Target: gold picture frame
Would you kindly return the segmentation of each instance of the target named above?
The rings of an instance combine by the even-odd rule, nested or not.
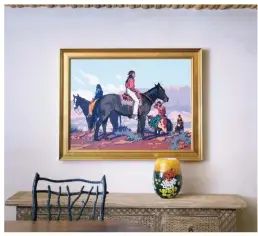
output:
[[[61,49],[60,52],[60,137],[59,160],[150,160],[162,157],[175,157],[182,161],[201,161],[203,152],[202,111],[202,48],[178,49],[169,48],[167,49]],[[171,59],[180,60],[189,60],[190,66],[190,104],[191,136],[190,149],[185,150],[151,149],[154,144],[147,149],[131,149],[133,144],[125,150],[113,150],[102,148],[95,149],[85,148],[71,149],[71,115],[73,111],[71,103],[73,103],[72,96],[76,96],[71,92],[72,85],[71,81],[73,69],[71,67],[72,63],[84,63],[86,66],[89,61],[95,60],[104,60],[108,62],[107,60],[118,60],[146,60],[153,59],[151,63],[160,59],[165,60]],[[76,139],[77,145],[80,145],[80,141]],[[175,135],[171,139],[175,140]],[[86,146],[92,144],[83,144]],[[82,138],[82,143],[85,141]],[[99,65],[105,65],[103,63]],[[136,77],[137,79],[137,70]]]

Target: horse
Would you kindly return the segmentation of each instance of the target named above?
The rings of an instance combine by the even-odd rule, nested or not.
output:
[[[133,105],[127,105],[123,99],[123,95],[115,94],[105,94],[101,99],[97,101],[94,108],[98,114],[95,128],[94,139],[96,141],[100,141],[98,137],[99,129],[102,124],[103,131],[103,136],[105,140],[109,140],[106,131],[107,122],[111,112],[115,111],[118,115],[125,116],[131,118],[133,111]],[[150,112],[152,106],[157,99],[160,99],[166,102],[170,101],[166,94],[164,89],[159,83],[146,92],[141,94],[141,106],[139,107],[138,118],[137,134],[142,138],[144,138],[144,131],[147,114]]]
[[[96,118],[96,113],[95,115],[93,111],[93,116],[88,117],[89,111],[89,106],[91,102],[82,97],[81,98],[79,94],[75,95],[73,93],[73,106],[74,110],[77,114],[81,114],[78,110],[79,106],[80,107],[86,119],[86,124],[87,122],[89,132],[92,132],[93,127],[94,129]],[[113,127],[113,132],[115,132],[118,128],[118,117],[117,113],[113,112],[111,117],[110,118],[111,123]],[[120,118],[120,126],[121,124],[121,116]]]
[[[156,135],[160,135],[161,131],[165,132],[163,133],[168,133],[173,131],[173,125],[171,121],[171,120],[166,117],[161,117],[161,119],[156,123],[155,127],[153,127],[155,134]],[[152,116],[147,116],[148,122],[150,124],[154,117]]]

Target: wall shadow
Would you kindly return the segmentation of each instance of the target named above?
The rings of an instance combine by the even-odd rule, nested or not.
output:
[[[245,209],[241,209],[237,210],[237,223],[236,221],[237,227],[237,232],[257,232],[257,198],[253,197],[254,198],[242,196],[240,197],[246,202],[247,206],[247,208]]]

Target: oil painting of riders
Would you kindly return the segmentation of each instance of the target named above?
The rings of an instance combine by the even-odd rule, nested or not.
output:
[[[191,116],[191,63],[190,59],[157,59],[153,60],[147,59],[135,59],[91,60],[87,59],[83,60],[72,59],[71,62],[71,84],[70,141],[71,149],[104,150],[141,150],[178,149],[187,150],[191,149],[191,139],[192,133]],[[177,141],[181,145],[176,145]]]

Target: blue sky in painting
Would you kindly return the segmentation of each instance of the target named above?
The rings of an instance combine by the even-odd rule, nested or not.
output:
[[[136,87],[149,89],[153,87],[155,82],[156,83],[160,82],[164,87],[171,86],[190,86],[191,80],[191,59],[111,59],[71,59],[71,87],[72,93],[80,92],[80,93],[89,98],[94,95],[95,88],[97,83],[100,83],[103,89],[104,94],[118,92],[124,89],[124,84],[129,70],[134,70],[136,73]]]

